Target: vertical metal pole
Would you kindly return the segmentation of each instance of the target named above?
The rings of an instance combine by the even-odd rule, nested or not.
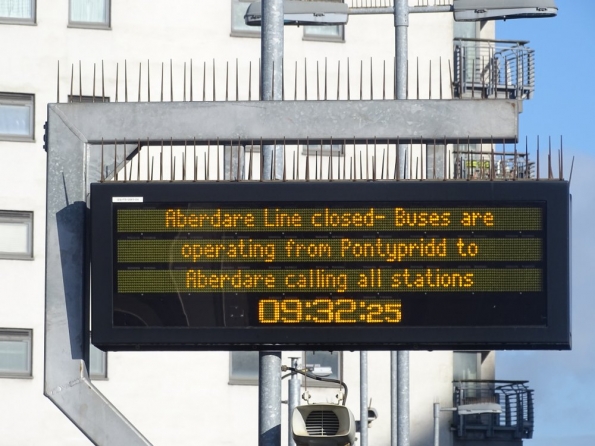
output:
[[[434,441],[433,446],[439,446],[439,425],[440,407],[440,403],[434,403],[433,409],[434,423]]]
[[[398,434],[397,423],[398,412],[397,408],[398,390],[397,370],[398,368],[398,360],[396,351],[390,351],[390,392],[391,406],[390,410],[391,430],[391,446],[397,446],[397,438]]]
[[[408,65],[408,37],[409,15],[409,9],[408,0],[394,0],[394,15],[395,37],[395,99],[399,100],[403,100],[407,99]],[[404,167],[405,163],[406,145],[399,145],[398,149],[399,165]],[[406,169],[401,168],[397,178],[403,178],[407,176],[401,172],[406,172]]]
[[[261,100],[282,100],[282,69],[284,38],[283,0],[262,0],[261,52]],[[259,352],[259,446],[280,446],[281,442],[281,352],[277,351]],[[263,164],[264,168],[260,178],[268,179],[272,178],[273,147],[266,146],[262,148]],[[275,158],[278,163],[283,161],[282,148],[278,147]],[[280,173],[282,169],[275,169],[275,179]]]
[[[407,0],[395,0],[394,18],[395,30],[395,46],[396,50],[395,55],[396,66],[395,71],[396,93],[396,99],[406,99],[407,89],[407,71],[408,47],[409,6]]]
[[[280,446],[281,442],[281,352],[269,351],[259,352],[259,446]]]
[[[262,0],[261,52],[261,100],[282,100],[284,35],[283,0]],[[283,162],[283,147],[279,145],[274,146],[266,145],[262,148],[263,164],[263,171],[260,176],[265,180],[274,179],[281,179]],[[273,169],[273,160],[276,164]],[[273,156],[273,149],[276,154]]]
[[[300,396],[301,386],[300,378],[298,374],[294,374],[288,382],[288,446],[296,446],[295,442],[292,435],[292,417],[294,409],[299,405],[299,400]],[[292,368],[296,369],[299,368],[299,358],[290,358],[291,362]]]
[[[360,439],[359,446],[368,446],[368,351],[361,351],[360,354]]]
[[[409,436],[410,430],[409,407],[409,351],[398,351],[397,354],[398,361],[397,374],[398,387],[397,410],[397,442],[398,446],[410,446],[410,440]]]
[[[391,430],[392,434],[391,446],[409,446],[409,352],[405,351],[391,353],[391,399]],[[395,0],[394,7],[395,41],[395,82],[396,100],[402,100],[407,99],[408,41],[409,9],[408,0]],[[406,145],[399,147],[398,155],[404,167]],[[394,379],[395,369],[397,377],[396,384]],[[393,399],[397,395],[397,402]],[[396,429],[396,443],[394,434]],[[396,411],[396,419],[393,417]]]

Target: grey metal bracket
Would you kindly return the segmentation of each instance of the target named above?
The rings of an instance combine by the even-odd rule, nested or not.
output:
[[[149,441],[142,436],[126,419],[93,385],[89,378],[87,368],[89,355],[88,348],[89,331],[88,312],[89,283],[88,262],[86,258],[86,200],[87,184],[95,179],[89,177],[87,168],[88,150],[84,135],[71,125],[70,119],[50,105],[48,113],[47,201],[46,258],[45,360],[44,393],[95,445],[150,445]]]
[[[445,141],[449,142],[516,141],[518,125],[517,102],[508,100],[478,101],[314,101],[123,103],[86,103],[52,104],[48,105],[47,164],[46,294],[44,394],[96,445],[146,445],[150,444],[93,385],[88,376],[89,286],[86,222],[89,184],[100,180],[99,153],[102,142],[122,144],[119,149],[113,146],[115,171],[126,156],[124,141],[195,141],[200,144],[217,141],[263,141],[270,144],[275,142],[345,140],[363,142],[377,138],[394,143]]]
[[[437,140],[452,143],[464,142],[477,143],[493,140],[500,142],[516,142],[518,127],[518,101],[504,99],[488,101],[429,100],[405,101],[260,101],[144,103],[76,103],[51,105],[52,110],[66,122],[71,129],[81,135],[81,140],[94,144],[99,142],[148,140],[155,141],[184,140],[202,142],[221,140],[263,141],[267,143],[281,142],[285,138],[288,143],[330,139],[363,142],[374,139],[405,143]]]

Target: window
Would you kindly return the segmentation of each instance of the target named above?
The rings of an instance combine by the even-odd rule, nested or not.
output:
[[[35,24],[35,0],[0,0],[0,22],[20,24]]]
[[[259,353],[251,351],[244,352],[239,351],[235,352],[230,352],[230,365],[229,384],[250,385],[257,385],[259,374]],[[322,377],[334,379],[341,379],[342,373],[342,358],[340,352],[312,351],[303,353],[301,367],[306,367],[312,372]],[[304,384],[308,386],[316,386],[333,387],[338,385],[334,383],[331,383],[305,378]]]
[[[478,32],[479,25],[478,22],[459,22],[455,21],[453,28],[453,34],[454,38],[477,38],[479,33]]]
[[[477,380],[481,379],[481,352],[453,352],[453,381],[468,380]]]
[[[95,380],[107,379],[107,353],[102,351],[97,348],[92,344],[90,344],[89,361],[89,373],[91,378]]]
[[[464,58],[465,67],[464,68],[464,78],[465,82],[470,83],[474,82],[473,77],[473,70],[475,67],[475,77],[481,70],[482,61],[477,53],[479,49],[476,45],[470,42],[463,42],[461,46],[462,55]],[[479,22],[456,22],[455,20],[453,30],[453,36],[455,40],[460,39],[475,39],[479,37]],[[475,82],[478,82],[478,86],[481,85],[481,80],[476,77]]]
[[[7,93],[0,93],[0,140],[19,141],[34,141],[34,95],[27,94]]]
[[[345,42],[345,36],[344,25],[325,25],[323,26],[304,26],[303,40],[323,41],[340,42]]]
[[[0,211],[0,259],[13,259],[22,260],[33,259],[33,212],[9,211]]]
[[[344,155],[344,144],[334,144],[331,146],[330,144],[318,145],[311,145],[302,145],[302,155],[306,155],[308,154],[311,156],[315,154],[320,155],[322,150],[322,155],[330,156],[328,155],[336,156],[340,156]]]
[[[315,351],[304,352],[302,366],[306,368],[311,372],[321,377],[333,379],[341,379],[342,373],[342,358],[341,352]],[[306,378],[304,380],[304,386],[313,386],[334,387],[339,386],[335,383],[332,383]]]
[[[110,102],[110,97],[101,97],[101,90],[93,96],[83,95],[72,94],[74,95],[68,95],[68,103],[93,103]]]
[[[250,385],[258,385],[259,369],[259,353],[252,351],[242,352],[244,351],[230,352],[230,361],[229,384]]]
[[[32,330],[24,329],[0,329],[0,377],[13,378],[27,378],[32,376]]]
[[[69,25],[75,27],[110,28],[110,0],[70,0]]]
[[[245,24],[244,16],[249,6],[254,0],[231,0],[231,36],[238,37],[260,37],[261,33],[261,26],[249,26]]]

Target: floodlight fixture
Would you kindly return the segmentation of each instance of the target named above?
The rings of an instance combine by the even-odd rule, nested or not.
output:
[[[353,414],[346,406],[329,404],[311,404],[296,407],[293,412],[292,417],[292,436],[297,446],[352,446],[355,442],[356,425]]]
[[[284,25],[312,25],[317,26],[346,24],[348,20],[349,10],[348,5],[344,3],[340,3],[319,1],[306,1],[286,0],[284,3]],[[246,25],[253,26],[261,26],[262,20],[262,2],[253,2],[249,6],[244,17]]]
[[[556,17],[558,10],[555,0],[500,0],[496,1],[492,0],[455,0],[453,5],[454,17],[455,21],[473,21],[502,20],[524,18],[539,18]]]
[[[474,403],[470,404],[460,405],[456,408],[460,416],[461,415],[469,415],[492,414],[499,414],[503,411],[500,405],[496,403]]]

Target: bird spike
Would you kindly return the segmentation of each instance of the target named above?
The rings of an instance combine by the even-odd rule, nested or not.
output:
[[[79,102],[82,102],[82,69],[81,62],[79,59]]]
[[[119,65],[117,62],[116,67],[116,71],[115,90],[115,102],[118,102],[118,95],[119,77]]]
[[[561,135],[560,137],[560,141],[559,160],[559,179],[562,180],[564,179],[563,168],[563,139]]]
[[[101,63],[102,79],[102,102],[105,102],[105,83],[104,62],[103,59]]]
[[[190,74],[190,102],[194,101],[193,100],[193,60],[191,57],[190,62],[190,68],[189,66],[190,71],[189,76]]]
[[[68,102],[74,102],[74,95],[73,91],[74,85],[74,64],[71,64],[71,73],[70,92],[70,96]]]
[[[104,182],[105,181],[104,170],[104,140],[102,136],[101,143],[101,167],[100,182]]]
[[[306,181],[309,181],[309,172],[310,156],[309,151],[310,147],[309,143],[309,139],[307,136],[306,143],[306,158],[305,177]]]
[[[124,147],[124,156],[123,160],[124,168],[124,182],[126,182],[127,172],[127,153],[126,142],[126,138],[124,138],[124,143],[123,141]]]
[[[57,66],[57,98],[56,102],[59,103],[60,101],[60,66],[59,61],[58,59]]]
[[[248,180],[252,180],[253,159],[253,153],[254,145],[254,141],[252,140],[251,142],[250,153],[248,171]]]
[[[96,65],[94,62],[93,67],[93,79],[92,96],[92,100],[93,104],[95,102],[96,90]]]
[[[137,154],[136,158],[137,162],[137,181],[140,181],[141,171],[141,141],[139,137],[137,144]]]
[[[216,151],[217,159],[217,182],[221,181],[220,180],[220,156],[219,149],[220,145],[219,142],[219,138],[217,138],[217,147]]]
[[[128,92],[127,73],[127,61],[125,60],[124,68],[125,82],[125,102],[128,102]]]
[[[173,62],[171,58],[170,60],[170,102],[173,102],[174,100],[174,96],[173,77]]]
[[[160,98],[160,102],[163,102],[164,98],[164,64],[162,61],[161,80],[161,87]]]

